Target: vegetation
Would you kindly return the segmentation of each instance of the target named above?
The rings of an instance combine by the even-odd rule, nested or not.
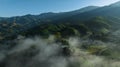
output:
[[[16,57],[20,62],[22,61],[27,62],[31,60],[39,53],[41,58],[42,54],[45,58],[49,58],[47,60],[52,57],[61,57],[61,56],[70,60],[72,60],[68,58],[71,56],[74,57],[74,55],[78,57],[76,54],[78,54],[80,57],[76,59],[79,61],[81,60],[85,62],[82,62],[81,65],[83,63],[87,64],[88,63],[84,60],[91,58],[91,56],[96,59],[95,55],[96,56],[100,57],[104,57],[105,58],[113,61],[120,60],[120,55],[119,51],[120,49],[119,44],[120,44],[119,40],[120,40],[119,34],[120,20],[120,13],[119,15],[120,10],[118,6],[117,7],[107,6],[99,8],[100,7],[90,7],[92,8],[88,9],[89,7],[81,9],[83,10],[78,10],[69,12],[57,13],[44,13],[40,15],[28,15],[16,17],[6,18],[0,18],[0,49],[2,53],[2,50],[4,54],[4,51],[6,55],[6,51],[8,51],[15,48],[16,46],[22,46],[22,50],[20,49],[12,53],[12,51],[7,55],[6,56],[5,61],[1,61],[1,57],[0,60],[0,66],[5,67],[5,64],[7,64],[8,60],[13,60],[14,56],[16,61]],[[72,37],[73,37],[81,38],[77,40],[80,42],[74,42],[74,39],[70,41],[68,40]],[[47,38],[51,35],[55,36],[53,37],[49,40],[49,38]],[[78,63],[76,62],[75,66],[82,66]],[[41,38],[42,39],[37,38],[33,38],[36,36],[40,36]],[[21,56],[25,58],[22,60],[19,59],[19,55],[21,59]],[[60,49],[60,50],[56,52],[54,52],[58,49]],[[66,63],[74,62],[72,61],[70,61]],[[116,35],[116,30],[118,30],[117,33]],[[73,66],[71,65],[71,67],[74,67],[74,63]],[[28,38],[29,39],[24,39],[24,38]],[[77,47],[76,48],[76,43],[77,43]],[[45,63],[49,61],[44,60],[46,61]],[[41,61],[40,64],[42,64]],[[110,65],[106,66],[109,67],[109,66]],[[95,66],[94,66],[92,67],[97,67]],[[17,37],[20,36],[22,37]],[[43,53],[46,52],[48,53]],[[75,53],[78,52],[80,53]],[[19,44],[20,41],[20,45]],[[29,49],[28,47],[29,45]]]

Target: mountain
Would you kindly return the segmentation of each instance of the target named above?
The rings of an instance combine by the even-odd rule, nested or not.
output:
[[[22,16],[19,16],[1,19],[0,22],[0,28],[1,36],[4,36],[9,39],[10,37],[8,36],[16,36],[20,34],[25,35],[40,35],[46,35],[44,36],[51,34],[55,34],[59,32],[60,35],[64,37],[63,35],[67,35],[66,36],[70,33],[71,33],[70,36],[75,35],[85,35],[83,36],[89,35],[90,37],[94,37],[99,39],[103,36],[104,37],[107,33],[113,29],[118,29],[120,25],[120,9],[119,2],[112,4],[111,5],[102,7],[90,6],[80,9],[74,11],[66,12],[54,13],[50,12],[41,14],[39,15],[32,15],[30,14]],[[113,6],[115,7],[110,7]]]
[[[0,21],[5,19],[5,17],[0,17]]]
[[[85,12],[96,9],[96,8],[100,8],[97,6],[90,6],[86,7],[76,10],[68,12],[52,13],[53,12],[43,13],[39,15],[32,15],[30,14],[22,16],[17,16],[3,19],[2,16],[0,19],[3,20],[7,21],[8,22],[12,22],[16,21],[18,23],[24,23],[27,21],[31,21],[31,22],[36,20],[40,20],[38,19],[42,20],[51,19],[56,20],[57,18],[61,19],[60,18],[71,16],[74,15]],[[21,21],[22,19],[22,22]],[[25,22],[24,22],[24,21],[25,21]]]
[[[90,35],[95,38],[103,37],[103,40],[104,38],[105,40],[104,35],[107,36],[105,35],[109,33],[107,32],[111,32],[116,30],[119,29],[120,25],[120,6],[113,7],[112,8],[110,4],[109,6],[99,7],[92,10],[84,11],[86,12],[81,12],[81,10],[71,11],[73,12],[68,12],[64,14],[63,14],[62,18],[61,15],[57,15],[56,17],[58,18],[55,20],[50,19],[48,20],[52,20],[48,22],[53,24],[52,25],[46,24],[45,23],[45,27],[41,28],[41,25],[39,25],[33,28],[30,29],[34,30],[37,30],[34,32],[38,33],[37,31],[41,29],[46,30],[44,31],[48,33],[46,34],[50,33],[53,34],[53,32],[51,32],[52,30],[57,29],[54,32],[54,33],[57,32],[61,32],[65,30],[65,31],[69,31],[64,29],[71,27],[73,27],[71,28],[79,32],[79,34],[83,35],[84,34],[88,32],[93,34],[94,35]],[[119,2],[115,3],[114,5],[112,4],[113,6],[119,3]],[[66,36],[70,33],[70,29],[68,34],[67,32],[67,35]],[[29,33],[29,34],[32,32],[29,32],[30,30],[28,31]],[[45,32],[40,32],[40,33],[44,33]],[[82,31],[83,29],[84,31],[84,32]],[[32,34],[36,34],[34,33],[32,33]],[[61,27],[63,28],[58,28]],[[54,16],[53,18],[55,18]],[[54,26],[56,27],[53,27]]]
[[[98,6],[89,6],[87,7],[86,7],[76,10],[69,12],[72,13],[81,13],[93,10],[99,8]]]
[[[112,27],[116,27],[119,28],[120,24],[120,12],[119,14],[120,10],[120,5],[117,4],[119,4],[119,2],[113,4],[112,5],[113,6],[115,7],[110,7],[112,6],[111,5],[107,6],[101,7],[98,8],[93,10],[81,13],[80,13],[76,15],[70,16],[66,18],[58,20],[58,22],[61,20],[63,20],[67,22],[69,19],[69,22],[73,22],[74,19],[74,22],[79,22],[77,21],[81,22],[92,19],[93,18],[99,16],[101,16],[107,19],[108,21],[109,19],[109,23],[112,25],[115,25]],[[115,5],[119,5],[117,6]]]
[[[4,22],[9,25],[10,23],[12,25],[14,23],[17,25],[22,27],[23,28],[19,30],[24,30],[37,26],[41,24],[52,22],[54,22],[60,19],[62,19],[66,18],[70,16],[76,15],[83,12],[93,10],[99,7],[95,6],[89,6],[87,7],[73,11],[68,12],[54,13],[50,12],[46,13],[43,13],[39,15],[32,15],[30,14],[22,16],[9,17],[8,19],[8,17],[4,18],[1,17],[0,20],[1,23],[5,23]]]
[[[117,7],[118,6],[119,8],[120,4],[120,1],[117,2],[110,5],[112,7]]]
[[[39,15],[33,15],[29,14],[22,16],[18,16],[6,18],[4,17],[0,17],[0,67],[120,67],[120,12],[120,6],[118,1],[117,3],[111,4],[112,5],[102,7],[90,6],[80,9],[68,12],[52,13],[53,12],[43,13]]]

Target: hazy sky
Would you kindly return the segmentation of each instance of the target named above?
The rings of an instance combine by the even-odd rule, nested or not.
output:
[[[107,5],[118,1],[120,0],[0,0],[0,17],[4,17],[15,16],[19,15],[32,14],[38,14],[46,12],[61,12],[74,10],[79,9],[83,7],[93,5],[98,6],[102,6]]]

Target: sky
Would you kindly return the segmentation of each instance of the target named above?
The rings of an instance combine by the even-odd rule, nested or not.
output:
[[[0,17],[4,17],[19,16],[28,14],[32,14],[36,15],[41,13],[50,12],[65,12],[74,10],[82,8],[88,6],[101,6],[108,5],[115,2],[120,1],[118,0],[0,0]]]

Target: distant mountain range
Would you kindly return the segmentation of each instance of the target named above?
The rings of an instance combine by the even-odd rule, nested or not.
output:
[[[116,3],[106,6],[102,7],[94,6],[90,6],[76,10],[68,12],[54,13],[50,12],[46,13],[43,13],[39,15],[32,15],[30,14],[22,16],[9,17],[9,18],[0,17],[0,35],[2,40],[2,36],[6,36],[7,37],[13,35],[19,35],[17,34],[21,33],[25,35],[29,34],[33,34],[32,35],[37,33],[42,34],[48,34],[48,33],[52,34],[58,32],[62,32],[62,34],[64,34],[67,32],[63,33],[62,31],[71,30],[69,29],[74,29],[74,31],[77,31],[82,33],[80,34],[84,34],[85,30],[87,30],[86,34],[88,31],[94,34],[95,32],[95,30],[97,35],[98,33],[98,32],[102,30],[102,31],[107,32],[109,31],[108,26],[112,28],[110,29],[119,29],[120,23],[120,2],[116,2]],[[98,31],[97,32],[94,28],[97,28]],[[79,27],[76,27],[77,26]],[[82,29],[79,29],[80,28]]]
[[[58,18],[59,19],[65,17],[71,16],[74,15],[85,12],[93,10],[99,7],[95,6],[89,6],[87,7],[76,10],[68,12],[54,13],[50,12],[46,13],[43,13],[39,15],[32,15],[30,14],[22,16],[18,16],[7,18],[3,17],[5,18],[0,17],[0,20],[3,20],[8,22],[12,22],[16,21],[17,23],[21,23],[24,21],[28,21],[25,19],[29,19],[31,22],[36,20],[40,20],[53,19],[57,19]],[[21,21],[22,19],[22,22]]]
[[[70,21],[70,18],[74,18],[74,20],[78,20],[78,17],[80,21],[85,20],[98,16],[102,16],[108,18],[108,17],[111,18],[109,17],[118,18],[120,17],[120,12],[119,14],[120,10],[120,7],[119,9],[120,5],[120,2],[117,2],[115,3],[108,6],[101,7],[95,6],[90,6],[76,10],[68,12],[54,13],[50,12],[46,13],[43,13],[39,15],[30,15],[30,14],[22,16],[19,16],[7,18],[2,18],[1,16],[0,20],[4,19],[5,21],[10,22],[14,22],[15,21],[17,23],[24,24],[22,23],[26,24],[28,22],[32,23],[33,22],[34,24],[35,20],[37,23],[38,21],[42,23],[43,22],[53,21],[58,20],[65,19],[65,17],[67,21],[68,19],[66,18],[69,18]]]

